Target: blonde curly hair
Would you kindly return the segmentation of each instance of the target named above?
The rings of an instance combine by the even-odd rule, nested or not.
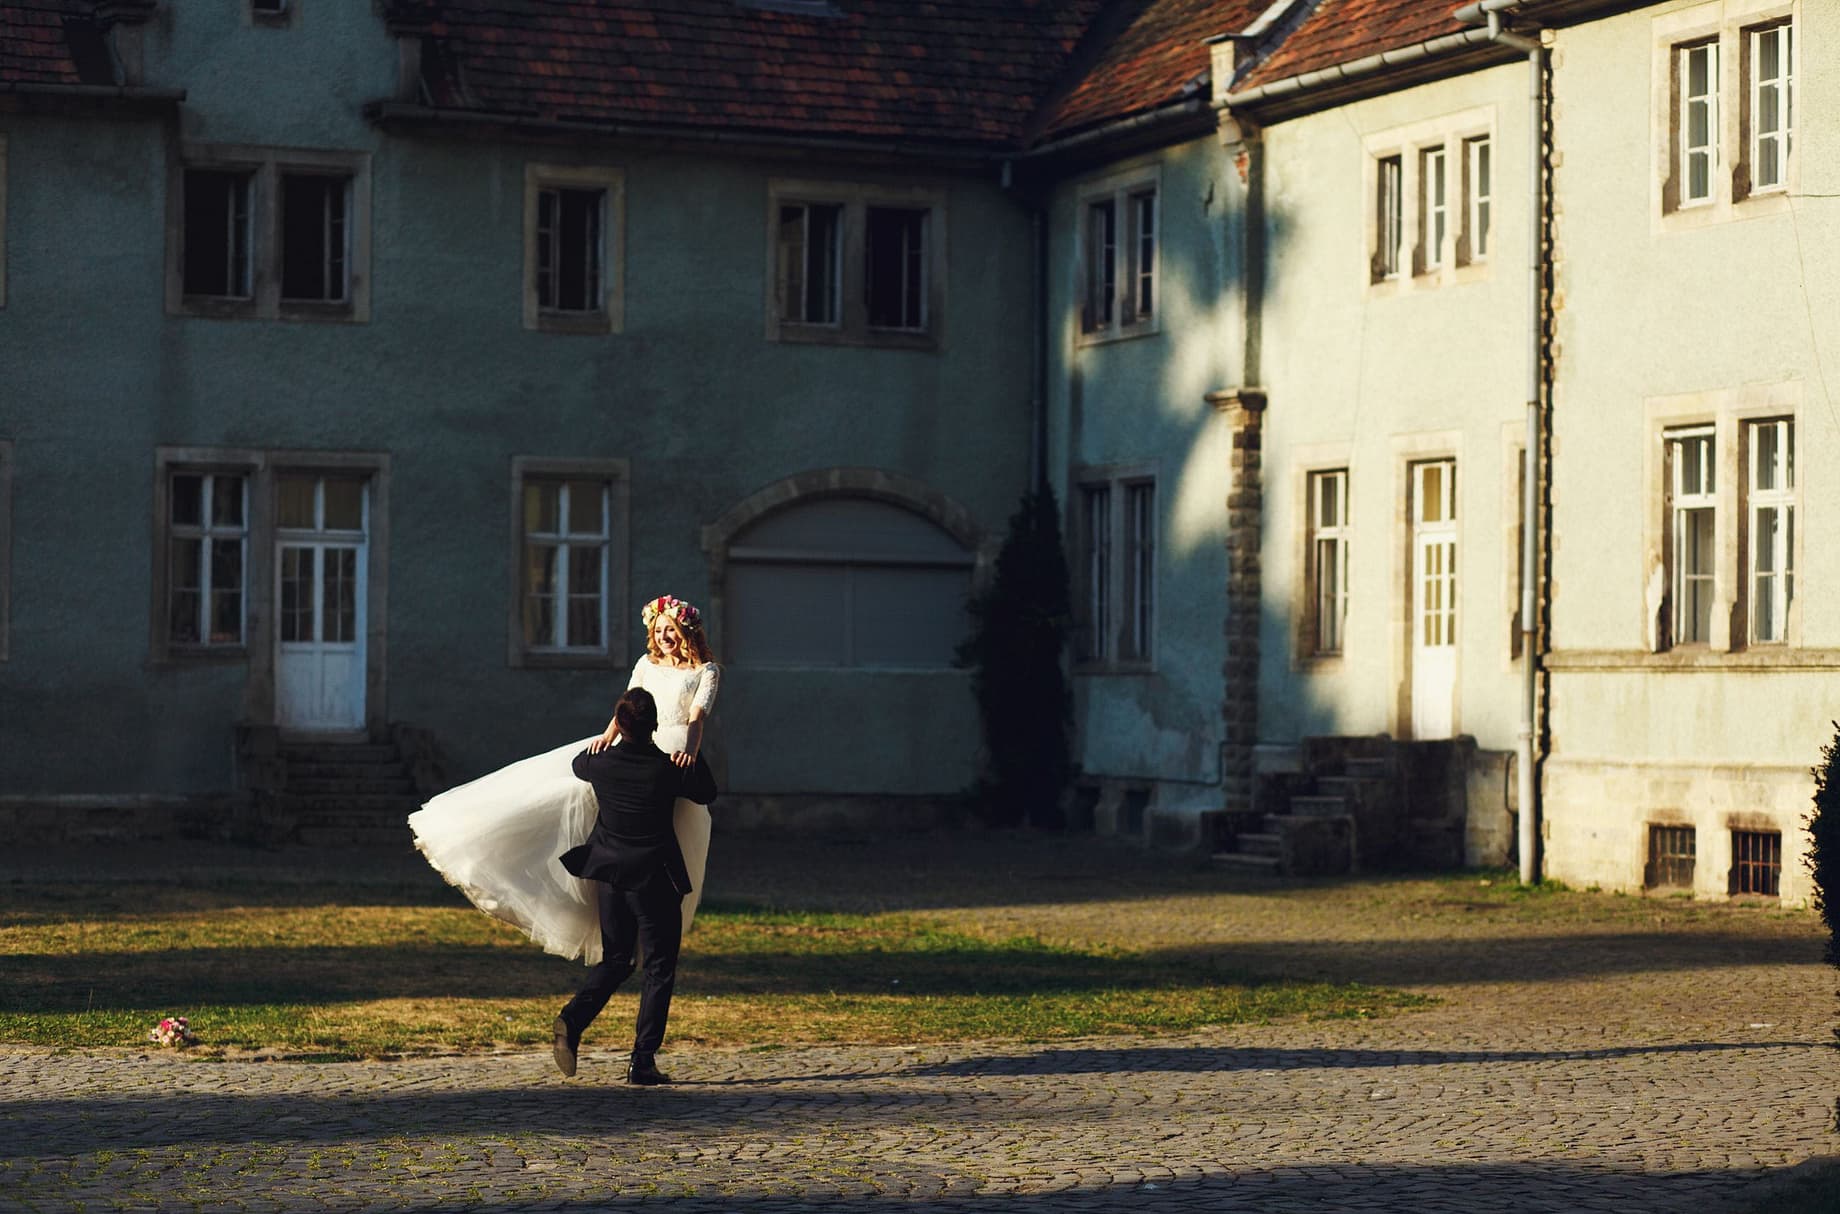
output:
[[[663,655],[657,644],[655,626],[659,616],[669,619],[682,637],[691,660],[699,665],[713,661],[714,656],[704,631],[700,612],[690,603],[669,595],[664,595],[647,602],[642,609],[642,621],[646,631],[646,644],[648,653],[654,660],[663,661]]]

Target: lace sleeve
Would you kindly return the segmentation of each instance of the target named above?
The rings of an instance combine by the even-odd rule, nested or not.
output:
[[[705,718],[711,715],[720,683],[720,667],[715,662],[705,663],[699,672],[697,684],[691,703],[692,711],[700,710]]]

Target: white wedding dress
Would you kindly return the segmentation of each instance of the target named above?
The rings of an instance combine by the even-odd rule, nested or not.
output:
[[[434,868],[485,913],[517,926],[545,951],[593,965],[600,961],[601,943],[594,883],[571,876],[557,860],[562,853],[587,840],[599,812],[592,786],[574,776],[571,762],[594,738],[588,737],[520,761],[432,798],[408,819],[416,845]],[[628,687],[645,687],[655,697],[660,718],[654,741],[666,754],[685,749],[690,713],[700,707],[706,720],[713,709],[721,672],[713,662],[694,669],[666,667],[641,656]],[[674,824],[693,889],[683,900],[683,928],[688,933],[702,890],[711,826],[708,807],[680,798],[674,808]]]

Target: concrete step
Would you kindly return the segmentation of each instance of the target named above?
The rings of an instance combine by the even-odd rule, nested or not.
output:
[[[358,813],[378,818],[396,814],[407,814],[420,808],[420,801],[415,796],[396,793],[361,793],[297,795],[288,791],[277,798],[278,808],[298,818],[332,814]]]
[[[387,743],[299,743],[281,745],[279,752],[280,757],[291,764],[326,763],[343,765],[349,763],[400,763],[400,758],[395,746]]]
[[[378,776],[391,777],[402,775],[405,769],[401,759],[393,755],[386,759],[358,761],[285,760],[290,777],[338,779]]]
[[[1275,856],[1255,855],[1242,852],[1223,851],[1214,853],[1211,858],[1216,867],[1232,871],[1272,876],[1281,875],[1281,860]]]
[[[1281,835],[1274,832],[1252,832],[1239,834],[1236,838],[1236,846],[1239,853],[1243,854],[1279,858],[1282,854],[1283,848]]]
[[[1391,763],[1385,758],[1349,758],[1344,761],[1342,773],[1344,777],[1360,780],[1382,780],[1392,776]]]
[[[406,775],[398,773],[381,773],[372,775],[337,777],[299,777],[290,769],[284,791],[289,795],[308,797],[326,797],[356,794],[412,797],[416,791],[414,781]]]
[[[1337,817],[1349,815],[1350,809],[1348,800],[1340,796],[1312,795],[1304,796],[1300,795],[1289,798],[1289,807],[1291,816],[1308,817]]]

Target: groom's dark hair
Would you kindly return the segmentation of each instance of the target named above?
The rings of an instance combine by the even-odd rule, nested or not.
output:
[[[640,687],[627,690],[615,706],[614,715],[622,737],[649,741],[658,727],[658,715],[656,703],[652,693]]]

